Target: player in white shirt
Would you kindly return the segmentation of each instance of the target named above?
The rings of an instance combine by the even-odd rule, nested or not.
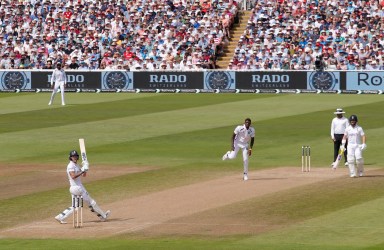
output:
[[[231,140],[231,151],[228,151],[222,158],[222,160],[232,159],[236,158],[237,154],[240,149],[242,150],[243,158],[243,163],[244,171],[243,180],[248,180],[248,173],[249,157],[252,153],[252,149],[254,142],[255,133],[255,129],[251,125],[251,119],[246,117],[244,124],[236,127],[233,133]]]
[[[331,125],[331,140],[333,141],[334,147],[334,155],[333,160],[332,167],[334,167],[334,162],[335,162],[338,155],[338,152],[341,145],[345,130],[349,124],[348,119],[342,115],[346,113],[341,108],[337,108],[335,113],[333,113],[337,116],[332,120]],[[348,166],[347,157],[347,150],[344,151],[345,165]],[[347,147],[347,145],[344,146]]]
[[[109,210],[105,212],[99,207],[94,199],[90,196],[85,188],[82,183],[81,177],[86,177],[88,169],[89,169],[89,165],[87,161],[82,163],[83,167],[81,168],[77,163],[79,158],[79,154],[74,150],[72,150],[69,155],[70,162],[67,166],[67,173],[70,185],[70,189],[69,190],[71,194],[73,200],[74,196],[82,196],[83,200],[87,203],[91,211],[95,213],[101,219],[99,220],[105,221],[108,217],[110,213]],[[61,213],[54,218],[61,224],[66,224],[65,219],[71,215],[74,211],[74,207],[68,207]]]
[[[350,175],[350,177],[357,177],[357,173],[360,177],[364,175],[364,165],[363,167],[364,161],[362,151],[367,148],[366,141],[366,137],[364,132],[362,128],[358,124],[357,126],[358,119],[356,115],[351,115],[349,119],[350,125],[346,129],[342,141],[341,149],[344,149],[347,138],[348,140],[348,144],[347,149],[348,153],[347,157]],[[355,162],[357,166],[357,171],[356,173],[356,169]]]
[[[51,78],[51,86],[53,89],[48,105],[52,105],[54,98],[59,88],[60,88],[61,94],[62,105],[65,105],[64,95],[65,89],[64,91],[64,87],[66,87],[67,80],[66,79],[66,75],[62,67],[61,63],[57,63],[56,68],[53,72]]]

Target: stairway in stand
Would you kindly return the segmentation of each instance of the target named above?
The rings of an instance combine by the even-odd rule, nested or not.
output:
[[[243,35],[250,17],[252,13],[252,11],[246,11],[242,10],[239,14],[239,23],[235,24],[234,25],[230,32],[231,38],[229,39],[229,43],[225,48],[224,46],[223,54],[219,56],[218,60],[216,62],[217,68],[220,69],[227,69],[229,63],[231,59],[232,59],[236,48],[241,35]]]

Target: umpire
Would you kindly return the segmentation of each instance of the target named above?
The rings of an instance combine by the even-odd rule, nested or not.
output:
[[[331,127],[331,138],[334,144],[334,156],[332,165],[332,167],[337,157],[339,149],[342,143],[342,139],[344,135],[345,130],[349,124],[349,122],[347,118],[342,115],[345,114],[345,113],[342,108],[337,108],[335,112],[333,113],[337,116],[332,120]],[[345,165],[348,165],[347,160],[347,150],[344,151]]]

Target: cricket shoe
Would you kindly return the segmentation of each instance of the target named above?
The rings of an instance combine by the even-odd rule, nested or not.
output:
[[[346,163],[344,165],[348,167],[349,166],[348,162],[344,162]]]
[[[62,216],[58,215],[54,218],[61,224],[67,224],[67,222],[62,220],[61,221],[61,217]]]
[[[109,216],[111,212],[112,211],[108,210],[105,212],[105,218],[102,218],[101,221],[106,221]]]
[[[364,174],[361,170],[359,173],[359,177],[363,177],[364,175]]]
[[[243,180],[246,181],[248,180],[248,178],[247,174],[244,174],[243,176]]]
[[[355,178],[358,177],[354,174],[351,174],[350,176],[351,178]]]
[[[47,104],[50,106],[53,104],[50,102]]]

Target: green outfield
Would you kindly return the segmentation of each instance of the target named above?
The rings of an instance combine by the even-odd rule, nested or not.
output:
[[[383,95],[311,94],[191,94],[66,93],[66,106],[60,106],[59,95],[53,106],[47,106],[50,93],[0,93],[0,189],[18,190],[19,186],[12,186],[12,181],[25,185],[25,192],[0,192],[0,249],[67,249],[73,247],[80,249],[305,249],[384,249],[384,219],[382,212],[384,205],[384,161],[382,141],[384,134]],[[346,116],[356,114],[367,136],[367,149],[364,153],[366,170],[370,170],[366,177],[351,179],[346,172],[345,176],[297,187],[194,213],[195,218],[208,218],[227,221],[227,225],[241,223],[252,229],[267,225],[265,230],[242,230],[225,234],[199,231],[169,235],[151,235],[124,232],[118,235],[103,237],[84,237],[80,240],[34,237],[5,237],[1,232],[14,227],[54,217],[68,202],[68,184],[48,184],[33,191],[33,177],[43,178],[42,170],[53,171],[66,168],[69,150],[79,150],[78,138],[85,138],[91,168],[100,171],[109,168],[122,173],[85,183],[87,188],[100,204],[110,204],[118,200],[136,197],[187,185],[221,178],[243,172],[240,154],[234,161],[222,162],[221,157],[229,148],[231,135],[235,126],[242,123],[246,117],[250,117],[256,130],[255,144],[250,163],[250,171],[295,167],[301,172],[301,145],[311,145],[312,169],[330,168],[333,151],[330,135],[330,125],[335,109],[340,107],[347,112]],[[141,170],[133,173],[124,172],[133,168]],[[245,184],[239,179],[239,185]]]

